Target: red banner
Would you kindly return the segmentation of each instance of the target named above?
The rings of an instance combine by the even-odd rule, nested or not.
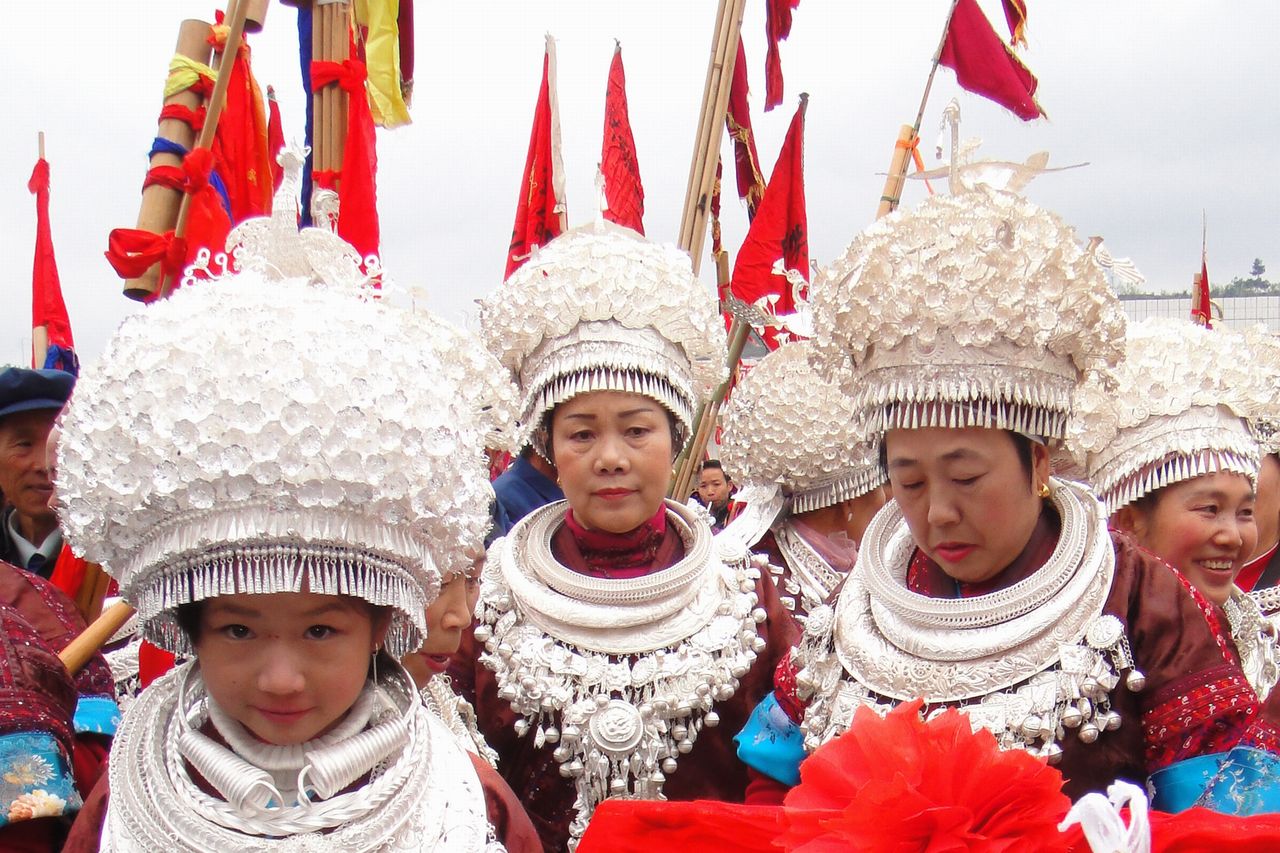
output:
[[[603,214],[607,220],[632,229],[643,235],[644,194],[633,135],[629,119],[627,98],[625,88],[625,73],[619,44],[616,48],[611,63],[607,86],[601,166],[607,210]]]
[[[749,304],[772,296],[772,310],[779,315],[794,313],[797,306],[787,277],[773,273],[774,266],[781,259],[786,269],[798,271],[807,281],[809,277],[809,264],[803,169],[803,134],[807,97],[803,96],[792,120],[760,206],[736,259],[731,284],[731,294]],[[778,347],[777,330],[770,327],[763,336],[770,349]]]
[[[1034,97],[1038,84],[1037,79],[996,33],[975,0],[959,0],[950,20],[939,63],[954,70],[959,84],[967,90],[996,102],[1025,120],[1031,120],[1045,115]]]
[[[766,58],[766,85],[765,112],[782,103],[784,93],[784,86],[779,47],[779,42],[789,36],[792,23],[793,10],[798,7],[800,0],[766,0],[766,36],[769,43]]]
[[[46,327],[50,347],[58,347],[70,353],[74,348],[71,326],[62,293],[52,240],[49,214],[50,168],[47,161],[42,158],[37,161],[27,187],[36,197],[37,221],[32,283],[32,328]],[[44,354],[33,354],[33,368],[45,368]]]
[[[565,209],[560,175],[559,130],[555,90],[555,63],[554,40],[548,35],[542,76],[512,236],[508,252],[504,279],[522,265],[536,247],[544,245],[563,231]]]

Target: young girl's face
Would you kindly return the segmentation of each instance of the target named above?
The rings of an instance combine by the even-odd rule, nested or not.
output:
[[[195,648],[206,689],[215,702],[259,739],[277,745],[299,744],[323,734],[344,718],[365,686],[371,656],[384,640],[390,615],[378,617],[366,602],[352,597],[303,592],[262,595],[229,594],[209,599],[202,608]]]
[[[1254,491],[1249,479],[1241,474],[1221,472],[1189,479],[1166,487],[1157,493],[1153,504],[1118,514],[1119,526],[1133,532],[1141,545],[1183,573],[1192,584],[1214,603],[1222,604],[1229,598],[1235,578],[1256,546],[1258,533],[1253,513]]]
[[[457,575],[442,585],[439,595],[426,610],[427,638],[422,648],[404,657],[401,662],[420,687],[431,677],[446,670],[451,656],[458,651],[463,633],[471,624],[479,593],[479,562],[467,575]]]

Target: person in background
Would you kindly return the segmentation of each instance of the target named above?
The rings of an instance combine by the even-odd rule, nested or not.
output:
[[[1249,374],[1252,382],[1255,411],[1250,420],[1254,436],[1259,444],[1261,453],[1254,508],[1254,517],[1258,534],[1257,543],[1247,562],[1236,577],[1236,585],[1244,592],[1253,593],[1265,610],[1273,613],[1280,610],[1280,481],[1280,396],[1275,392],[1280,385],[1280,339],[1263,325],[1244,330],[1244,337],[1250,353]]]
[[[10,367],[0,373],[0,491],[9,505],[0,516],[0,559],[48,579],[52,573],[62,548],[62,538],[56,514],[50,503],[53,493],[46,447],[53,424],[70,397],[76,377],[64,371]]]
[[[711,515],[713,519],[712,529],[717,532],[722,530],[734,516],[734,506],[731,500],[733,482],[718,459],[710,459],[703,462],[700,471],[697,492],[699,500]]]
[[[565,498],[557,480],[557,474],[554,466],[531,446],[525,446],[508,469],[498,476],[492,483],[495,494],[493,509],[494,529],[491,536],[495,538],[504,535],[521,519],[537,508]]]

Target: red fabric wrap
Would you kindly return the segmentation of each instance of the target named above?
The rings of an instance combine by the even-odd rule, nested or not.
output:
[[[163,106],[159,116],[159,120],[173,119],[182,121],[190,126],[192,130],[199,132],[203,127],[206,114],[205,106],[201,106],[194,110],[181,103],[171,103]]]
[[[340,63],[328,61],[313,61],[311,65],[312,91],[335,83],[348,93],[348,120],[342,165],[338,233],[364,256],[377,254],[380,240],[376,198],[376,177],[377,163],[375,129],[365,88],[367,73],[365,63],[357,59],[347,59]]]
[[[163,272],[170,273],[180,270],[185,262],[187,245],[185,239],[176,237],[172,230],[161,235],[146,230],[118,228],[109,233],[109,247],[105,254],[108,261],[121,278],[130,279],[139,277],[157,262],[161,263]]]

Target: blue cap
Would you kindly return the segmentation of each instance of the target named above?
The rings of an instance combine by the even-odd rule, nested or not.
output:
[[[75,376],[65,371],[48,369],[30,369],[11,367],[0,372],[0,418],[20,412],[38,410],[61,410],[69,398],[75,383]]]

